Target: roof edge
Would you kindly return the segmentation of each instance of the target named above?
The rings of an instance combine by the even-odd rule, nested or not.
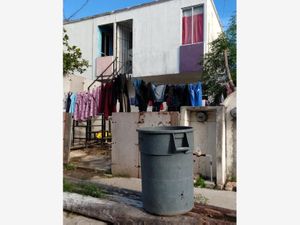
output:
[[[223,25],[220,19],[218,12],[214,3],[214,0],[210,0],[210,1],[212,5],[214,10],[217,17],[217,19],[221,28],[222,32],[224,32]]]
[[[111,11],[98,14],[92,15],[94,16],[89,16],[74,20],[68,21],[64,21],[63,24],[64,25],[79,22],[87,20],[92,19],[109,15],[116,14],[122,12],[129,11],[135,9],[140,8],[157,4],[168,2],[174,0],[155,0],[150,2],[137,5],[129,7],[116,10]]]

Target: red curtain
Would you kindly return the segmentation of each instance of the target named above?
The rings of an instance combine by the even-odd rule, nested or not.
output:
[[[193,37],[194,35],[193,39],[194,44],[195,43],[199,42],[203,42],[203,14],[197,14],[199,15],[194,15],[193,18],[193,26],[194,30]]]
[[[191,44],[192,42],[192,16],[186,16],[182,17],[182,44]]]

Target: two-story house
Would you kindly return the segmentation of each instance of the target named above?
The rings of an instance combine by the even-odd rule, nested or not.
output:
[[[89,61],[90,67],[82,75],[67,77],[64,81],[65,91],[77,91],[86,90],[87,86],[101,74],[111,74],[116,68],[116,71],[129,74],[134,78],[140,78],[146,81],[165,83],[184,83],[193,82],[198,80],[202,69],[199,63],[203,57],[204,53],[208,51],[208,44],[215,39],[222,30],[220,22],[213,0],[158,0],[152,2],[114,11],[80,19],[73,21],[65,22],[64,26],[70,39],[70,44],[78,46],[81,50],[84,58]]]

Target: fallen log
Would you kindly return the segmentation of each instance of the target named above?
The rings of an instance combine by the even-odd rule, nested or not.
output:
[[[108,222],[119,225],[125,224],[140,225],[140,224],[147,225],[164,225],[183,224],[192,225],[201,224],[197,215],[192,216],[192,214],[169,217],[156,216],[149,214],[138,208],[133,207],[128,205],[104,199],[99,199],[87,196],[83,196],[78,194],[64,192],[64,210],[76,213],[103,221]]]
[[[125,204],[105,199],[100,199],[73,193],[64,192],[64,210],[80,214],[88,217],[115,224],[150,225],[154,224],[161,225],[179,225],[183,224],[190,225],[232,225],[236,224],[235,219],[229,219],[225,214],[221,214],[217,210],[209,209],[199,206],[193,209],[193,211],[182,215],[165,217],[161,216],[157,216],[147,213],[143,209]]]

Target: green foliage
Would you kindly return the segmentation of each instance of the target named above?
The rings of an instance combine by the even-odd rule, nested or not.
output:
[[[94,197],[99,198],[103,198],[104,196],[102,189],[93,184],[73,184],[65,180],[63,180],[63,191],[66,192],[71,192]]]
[[[199,176],[194,185],[195,187],[199,187],[204,188],[206,187],[205,182],[205,180],[200,176]]]
[[[228,177],[227,181],[232,182],[236,182],[236,177],[235,176],[231,176],[229,177]]]
[[[103,195],[103,194],[102,190],[95,185],[91,184],[87,184],[82,186],[82,194],[90,196],[99,198],[104,196]]]
[[[87,60],[83,59],[82,58],[82,54],[80,48],[79,48],[76,46],[70,46],[68,42],[69,40],[69,38],[67,34],[66,35],[66,31],[64,28],[63,33],[64,31],[63,42],[64,49],[63,54],[63,75],[72,74],[77,71],[78,72],[81,74],[89,67],[89,64]]]
[[[213,103],[218,104],[217,100],[220,95],[225,92],[225,85],[228,81],[228,77],[226,71],[224,56],[224,50],[227,49],[228,60],[229,68],[233,81],[236,86],[236,16],[234,15],[231,19],[229,28],[224,32],[221,33],[218,38],[213,41],[209,45],[210,49],[208,53],[205,54],[204,59],[200,64],[204,66],[202,80],[204,88],[204,94],[213,97],[214,100]]]
[[[74,164],[70,163],[66,164],[64,166],[65,171],[66,170],[75,170],[76,168],[76,166]]]
[[[63,180],[63,191],[66,192],[75,192],[73,191],[74,189],[74,185],[73,185],[65,180]]]

